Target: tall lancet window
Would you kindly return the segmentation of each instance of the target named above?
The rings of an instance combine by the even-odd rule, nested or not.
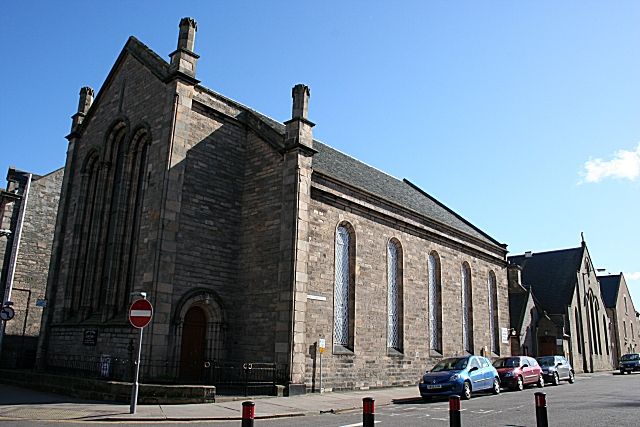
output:
[[[473,326],[472,294],[471,275],[471,271],[468,263],[464,262],[461,269],[461,274],[462,284],[461,288],[462,310],[462,333],[463,349],[472,355],[474,351]]]
[[[387,342],[387,347],[401,352],[403,345],[403,304],[402,251],[399,240],[393,239],[389,241],[387,248],[387,268],[388,288],[387,303],[388,319]]]
[[[491,352],[494,354],[499,354],[500,348],[499,328],[498,311],[498,301],[496,277],[494,272],[490,270],[488,281],[488,296],[489,318],[489,326],[491,341]]]
[[[342,223],[336,228],[335,251],[335,272],[334,295],[334,317],[333,340],[334,349],[337,347],[343,347],[352,350],[354,345],[355,305],[355,234],[350,224],[346,223]]]
[[[429,314],[430,336],[430,349],[435,352],[442,353],[442,301],[441,274],[439,258],[437,252],[431,252],[428,257],[429,291]]]

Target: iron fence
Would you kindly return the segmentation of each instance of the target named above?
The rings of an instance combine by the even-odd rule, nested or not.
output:
[[[166,360],[142,359],[140,367],[140,381],[144,383],[171,384],[215,385],[217,394],[238,395],[271,395],[276,393],[276,385],[285,383],[285,370],[272,363],[215,360],[196,361],[177,363]],[[132,381],[135,363],[132,359],[107,356],[50,355],[47,359],[45,364],[47,372],[98,379],[123,381]]]

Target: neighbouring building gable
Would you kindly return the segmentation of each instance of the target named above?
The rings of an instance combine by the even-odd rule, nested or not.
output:
[[[618,296],[619,289],[620,287],[621,275],[610,275],[606,276],[598,276],[598,280],[600,284],[601,292],[604,304],[608,308],[615,308]]]
[[[577,275],[581,268],[584,251],[582,247],[539,253],[534,253],[529,257],[524,255],[512,256],[508,258],[509,262],[519,265],[522,269],[522,284],[527,288],[532,288],[535,295],[544,310],[550,314],[565,314],[566,306],[571,303],[577,281]]]

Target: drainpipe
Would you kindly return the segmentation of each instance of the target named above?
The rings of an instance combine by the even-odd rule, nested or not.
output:
[[[11,301],[11,295],[15,273],[23,225],[32,177],[32,174],[28,174],[26,183],[24,188],[15,231],[12,237],[13,237],[11,252],[7,274],[4,296],[2,303],[3,308],[6,303]],[[0,330],[0,358],[2,353],[2,346],[6,325],[6,321],[3,321]]]

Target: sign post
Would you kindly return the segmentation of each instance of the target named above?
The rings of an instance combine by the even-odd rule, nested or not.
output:
[[[320,338],[318,344],[320,356],[319,357],[320,373],[319,378],[320,376],[320,393],[323,393],[322,374],[322,354],[324,353],[326,344],[325,345],[325,340],[324,338]]]
[[[129,311],[129,320],[132,326],[139,329],[138,346],[137,356],[135,362],[135,377],[132,386],[132,392],[130,408],[130,414],[135,414],[136,412],[139,385],[138,383],[142,344],[143,328],[148,325],[151,320],[153,312],[153,308],[150,302],[146,298],[146,293],[140,291],[139,295],[143,298],[135,301],[132,304]]]

